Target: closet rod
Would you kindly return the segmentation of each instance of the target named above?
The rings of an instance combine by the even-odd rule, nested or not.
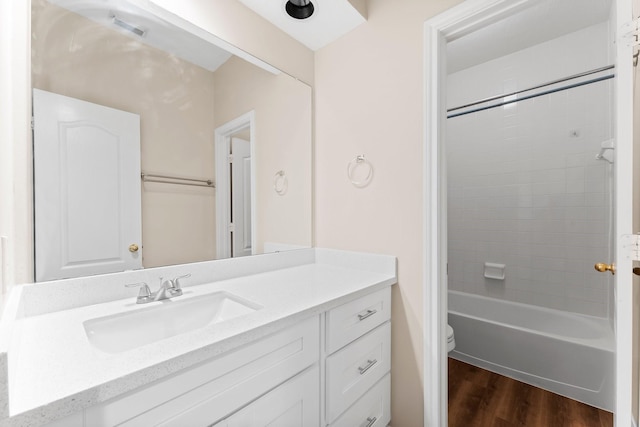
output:
[[[143,182],[151,182],[184,185],[207,187],[215,188],[215,185],[212,180],[204,179],[198,179],[181,177],[146,173],[141,173],[141,178]]]
[[[538,97],[586,85],[614,78],[615,74],[605,76],[596,78],[581,82],[568,85],[545,91],[502,102],[457,113],[447,115],[447,118],[452,118],[490,109]]]
[[[559,83],[594,74],[615,68],[615,65],[609,65],[607,66],[598,68],[551,81],[525,89],[517,91],[494,96],[460,106],[448,109],[447,112],[451,112],[457,110],[492,101],[499,99],[516,95],[522,93]],[[525,99],[524,97],[519,99]]]

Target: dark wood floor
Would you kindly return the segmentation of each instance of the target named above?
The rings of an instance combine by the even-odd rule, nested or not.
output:
[[[449,388],[448,392],[449,404],[448,414],[449,418],[449,427],[512,427],[516,426],[539,427],[613,427],[613,414],[558,395],[482,369],[453,359],[449,359]]]

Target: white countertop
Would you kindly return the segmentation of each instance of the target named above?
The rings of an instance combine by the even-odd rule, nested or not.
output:
[[[184,287],[184,295],[167,301],[135,305],[135,294],[126,298],[39,314],[3,319],[4,327],[12,332],[8,347],[9,411],[10,417],[0,421],[0,425],[39,425],[68,415],[107,400],[232,349],[371,292],[396,282],[395,257],[390,257],[317,249],[303,250],[313,251],[312,262],[296,261],[291,266],[192,286]],[[216,291],[226,291],[264,307],[252,313],[168,338],[141,347],[115,354],[104,353],[89,344],[83,325],[85,320],[201,296]],[[217,269],[223,264],[212,261],[211,265]],[[272,256],[287,257],[286,252]]]

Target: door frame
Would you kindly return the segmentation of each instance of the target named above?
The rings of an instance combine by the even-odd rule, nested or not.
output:
[[[231,195],[229,190],[230,186],[230,171],[228,157],[230,151],[232,135],[242,130],[249,129],[250,138],[251,168],[251,215],[252,237],[252,254],[255,254],[257,229],[256,216],[256,177],[255,146],[255,111],[252,110],[226,123],[215,129],[215,160],[216,194],[215,200],[216,206],[216,259],[231,258],[230,241],[228,230],[228,226],[230,222],[230,211]]]
[[[446,113],[446,43],[458,38],[536,4],[539,0],[468,0],[424,22],[424,101],[423,196],[423,249],[423,324],[424,426],[447,426],[447,395],[448,391],[446,334],[447,316],[447,230],[446,163],[444,140]],[[632,421],[631,407],[632,381],[629,374],[632,370],[631,309],[632,294],[631,289],[630,262],[619,256],[618,265],[625,274],[616,274],[616,388],[615,427],[629,427]],[[626,54],[630,63],[616,69],[615,108],[617,112],[615,122],[617,145],[616,154],[618,165],[616,176],[619,183],[621,177],[631,173],[632,131],[632,90],[625,94],[620,87],[632,81],[631,48],[617,42],[616,63],[618,67]],[[629,209],[617,212],[616,221],[626,216],[622,223],[618,223],[616,241],[621,242],[620,235],[630,231],[631,196],[629,191]],[[625,10],[631,11],[631,0],[614,0],[617,10],[612,14],[618,22],[632,19],[625,16]],[[622,254],[620,243],[616,243],[618,252]]]
[[[231,142],[231,151],[233,159],[231,174],[231,208],[232,213],[233,233],[227,233],[232,235],[232,257],[240,257],[253,254],[252,242],[251,205],[251,199],[252,189],[246,192],[247,186],[251,186],[251,147],[249,138],[241,138],[234,135],[230,138]],[[246,169],[247,156],[249,163]],[[247,180],[246,172],[250,175]],[[249,239],[245,238],[249,235]]]
[[[632,402],[634,388],[638,383],[638,378],[632,378],[633,367],[633,322],[634,300],[631,250],[626,237],[633,234],[633,148],[634,83],[633,48],[625,39],[625,31],[623,25],[629,23],[633,18],[632,0],[614,0],[614,9],[612,13],[614,27],[615,47],[613,51],[616,74],[614,81],[614,110],[615,160],[616,164],[614,187],[616,273],[614,281],[614,320],[616,340],[616,401],[614,419],[614,427],[624,427],[635,425],[635,415],[632,411],[634,406]]]

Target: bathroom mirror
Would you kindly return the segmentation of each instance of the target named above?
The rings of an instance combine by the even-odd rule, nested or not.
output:
[[[138,115],[140,119],[140,176],[131,185],[141,187],[141,238],[139,252],[143,268],[210,260],[231,256],[250,255],[311,246],[311,87],[247,54],[240,58],[213,45],[192,28],[180,28],[150,13],[144,2],[113,0],[32,0],[32,87],[43,91]],[[233,191],[244,188],[244,214],[231,225]],[[241,156],[245,165],[243,181],[235,182],[228,161]],[[247,141],[246,155],[235,155],[230,149],[232,138]],[[38,255],[38,204],[36,199],[36,258],[49,255]],[[232,237],[241,226],[245,228],[242,243]],[[36,197],[43,182],[36,173],[34,181]],[[233,124],[249,116],[253,119],[234,129]],[[36,281],[59,278],[39,277],[36,266]],[[44,159],[35,157],[35,171]],[[229,172],[220,174],[226,161]],[[127,247],[138,242],[120,242]],[[83,275],[102,273],[88,270]]]

